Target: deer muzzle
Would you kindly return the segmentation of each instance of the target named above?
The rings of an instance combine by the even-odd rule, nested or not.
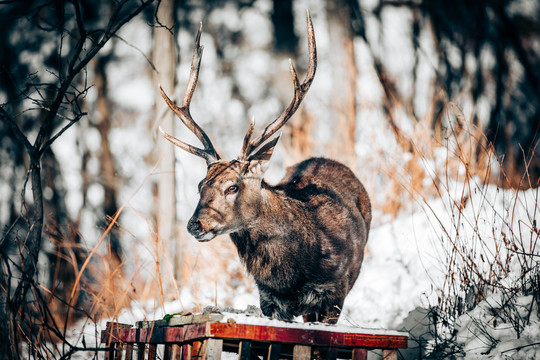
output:
[[[206,229],[205,228],[199,219],[194,216],[188,221],[187,228],[190,234],[196,238],[200,242],[208,241],[214,238],[216,235],[214,231]]]

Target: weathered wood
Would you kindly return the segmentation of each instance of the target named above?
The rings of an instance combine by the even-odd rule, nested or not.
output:
[[[192,345],[191,343],[187,343],[182,346],[182,359],[185,360],[191,360],[192,358],[193,353],[192,350]]]
[[[210,338],[206,340],[205,340],[203,344],[203,360],[221,360],[221,356],[223,349],[223,340],[221,339],[216,339]]]
[[[310,360],[311,358],[311,348],[310,346],[300,345],[295,345],[293,348],[293,360]]]
[[[136,327],[141,328],[169,327],[201,323],[206,322],[219,322],[224,318],[224,314],[214,313],[208,313],[206,314],[195,314],[183,315],[179,314],[173,316],[167,320],[144,321],[140,321],[136,323]]]
[[[206,329],[208,336],[231,339],[240,339],[261,341],[268,342],[278,342],[317,346],[332,346],[336,347],[343,346],[373,348],[407,348],[407,336],[390,335],[346,333],[338,332],[292,328],[285,328],[239,324],[217,323],[210,323],[208,329]]]
[[[397,349],[407,347],[407,335],[398,333],[387,334],[349,333],[335,331],[315,330],[311,328],[280,327],[245,324],[213,322],[203,322],[175,327],[159,327],[133,328],[125,324],[110,323],[101,335],[101,341],[108,344],[109,350],[106,354],[106,360],[123,360],[122,352],[126,353],[125,360],[133,359],[133,348],[137,347],[137,360],[143,360],[148,352],[148,359],[156,360],[158,344],[165,344],[164,359],[203,360],[220,360],[224,345],[224,341],[235,349],[237,343],[239,360],[250,360],[255,351],[259,356],[267,355],[267,360],[277,360],[283,356],[281,352],[284,345],[289,350],[292,344],[294,359],[308,360],[312,357],[333,360],[337,358],[352,356],[352,360],[365,360],[367,356],[367,349],[383,349],[383,359],[397,360]],[[257,344],[264,343],[268,344],[268,354],[265,346],[253,348],[252,340]]]
[[[201,340],[210,337],[227,339],[250,340],[269,342],[278,342],[316,346],[337,347],[355,347],[388,349],[407,348],[407,336],[403,335],[370,334],[348,333],[307,329],[293,328],[285,328],[255,325],[222,323],[215,323],[200,323],[178,327],[156,328],[126,329],[114,329],[102,335],[102,342],[108,335],[117,342],[169,343],[177,343]]]
[[[194,341],[192,344],[192,358],[195,357],[200,358],[202,354],[202,343],[198,341]]]
[[[115,360],[122,360],[122,356],[124,351],[124,345],[121,343],[117,343],[115,347]]]
[[[395,349],[391,349],[393,350],[383,350],[383,360],[397,360],[397,350]]]
[[[251,356],[251,341],[240,341],[239,351],[238,353],[239,355],[238,359],[241,360],[250,360]]]
[[[281,351],[282,347],[281,343],[273,343],[269,345],[267,360],[279,360],[280,358]]]
[[[165,344],[164,352],[163,357],[163,359],[169,360],[171,357],[171,344]]]
[[[352,360],[366,360],[367,358],[367,349],[358,348],[354,348],[352,352]]]
[[[170,347],[170,360],[181,360],[182,351],[182,347],[180,345],[176,344],[171,344]]]
[[[102,330],[101,339],[101,343],[118,342],[119,339],[115,338],[115,334],[117,334],[119,330],[132,328],[132,325],[113,322],[107,322],[106,324],[106,328],[103,332]]]
[[[114,360],[114,357],[116,344],[113,343],[109,345],[109,351],[108,349],[105,355],[105,359],[108,360]]]
[[[125,345],[125,351],[126,357],[125,355],[125,360],[132,360],[133,354],[133,344],[128,344],[130,343],[126,344]]]
[[[322,356],[321,358],[323,359],[330,360],[336,360],[337,358],[338,353],[338,349],[333,347],[324,348],[324,347],[320,349],[320,352]]]
[[[156,360],[157,356],[157,344],[151,344],[149,345],[148,360]]]
[[[139,343],[138,346],[137,355],[137,359],[140,360],[144,360],[144,358],[146,350],[146,345],[143,343]]]

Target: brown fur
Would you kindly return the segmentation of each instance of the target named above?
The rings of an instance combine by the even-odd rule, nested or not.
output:
[[[289,168],[284,179],[277,186],[270,186],[262,179],[264,160],[220,162],[209,166],[208,173],[200,185],[201,200],[188,226],[191,233],[203,242],[221,234],[229,234],[237,248],[240,258],[256,281],[260,294],[261,308],[265,315],[283,319],[289,319],[302,314],[309,321],[319,320],[330,323],[336,322],[345,298],[352,287],[360,271],[371,220],[371,208],[369,198],[363,186],[348,167],[332,160],[320,158],[312,158]],[[226,191],[233,185],[238,187],[238,192],[230,194]]]

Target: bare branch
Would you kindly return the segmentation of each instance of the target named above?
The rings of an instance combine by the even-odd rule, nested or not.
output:
[[[155,0],[142,1],[140,6],[132,12],[131,12],[123,18],[115,22],[119,15],[119,13],[127,1],[125,0],[116,6],[107,27],[101,40],[88,51],[83,59],[78,62],[79,57],[82,52],[84,44],[86,40],[86,36],[80,38],[76,46],[76,49],[70,62],[68,74],[62,83],[54,100],[51,107],[51,111],[46,116],[41,126],[37,137],[34,146],[39,149],[44,142],[52,126],[53,121],[71,84],[74,79],[87,65],[96,55],[112,36],[114,36],[119,29],[149,6]]]
[[[3,107],[0,107],[0,119],[6,123],[10,128],[15,136],[16,140],[26,148],[29,153],[33,152],[34,148],[12,118],[8,114]]]
[[[85,112],[81,112],[76,115],[75,119],[69,120],[69,123],[60,130],[43,145],[40,149],[40,153],[42,153],[48,149],[57,139],[59,137],[72,126],[76,123],[83,117],[87,115],[87,113]]]

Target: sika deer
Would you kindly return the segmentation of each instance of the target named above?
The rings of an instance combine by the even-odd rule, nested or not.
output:
[[[170,107],[203,144],[204,150],[185,143],[162,131],[165,138],[181,148],[206,160],[208,168],[206,177],[199,184],[200,200],[194,214],[188,223],[188,230],[198,241],[208,241],[219,235],[228,234],[237,248],[239,256],[258,286],[262,311],[265,315],[287,320],[300,315],[307,321],[337,322],[345,298],[359,275],[371,220],[371,204],[366,190],[350,169],[336,161],[320,158],[311,158],[289,168],[285,178],[274,187],[264,182],[263,175],[279,137],[272,137],[294,114],[313,81],[317,62],[314,32],[310,16],[307,12],[309,56],[310,62],[305,80],[300,85],[294,66],[290,64],[294,87],[294,98],[285,111],[265,128],[261,134],[252,140],[254,125],[253,121],[246,134],[240,156],[232,161],[222,160],[206,134],[191,117],[189,106],[197,82],[202,52],[200,44],[201,25],[196,41],[188,86],[181,108],[174,104],[161,88],[161,94]]]

